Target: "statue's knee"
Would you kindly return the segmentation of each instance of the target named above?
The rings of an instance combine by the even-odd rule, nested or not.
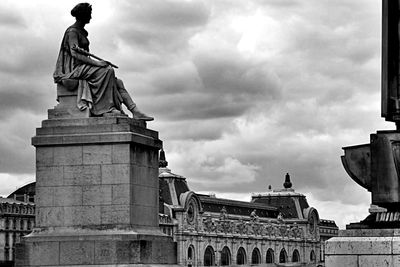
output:
[[[107,72],[113,74],[115,74],[114,70],[111,66],[107,66],[106,69]]]

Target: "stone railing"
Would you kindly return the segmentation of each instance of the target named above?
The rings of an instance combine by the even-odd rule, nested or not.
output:
[[[7,203],[1,203],[0,206],[0,214],[10,214],[29,215],[34,216],[35,214],[35,206],[32,204],[25,204],[9,203],[5,202]]]

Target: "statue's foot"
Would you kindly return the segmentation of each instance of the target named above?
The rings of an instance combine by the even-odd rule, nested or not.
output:
[[[148,116],[142,112],[136,107],[135,108],[131,110],[133,117],[133,119],[139,120],[150,121],[154,120],[154,118],[149,116]]]
[[[110,117],[122,115],[121,111],[116,109],[117,108],[112,108],[111,110],[106,113],[103,114],[104,117]]]
[[[116,109],[117,108],[113,108],[107,113],[117,114],[115,115],[121,114],[121,111]]]

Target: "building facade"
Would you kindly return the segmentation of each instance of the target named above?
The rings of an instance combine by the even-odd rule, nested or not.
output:
[[[184,177],[171,173],[162,154],[160,164],[160,227],[165,234],[171,233],[177,243],[178,250],[177,257],[179,266],[205,266],[254,265],[263,264],[263,266],[286,266],[302,266],[306,263],[316,267],[320,261],[319,257],[321,247],[319,229],[319,216],[317,210],[309,206],[304,195],[297,193],[286,183],[285,188],[260,194],[253,194],[252,200],[248,202],[217,198],[212,195],[197,194],[190,190]],[[286,178],[290,181],[288,174]]]
[[[31,232],[34,226],[35,216],[35,207],[33,203],[29,202],[20,201],[10,198],[4,198],[0,197],[0,266],[10,266],[14,260],[15,244],[19,242],[21,237]]]
[[[332,237],[338,236],[338,233],[339,229],[334,220],[320,220],[320,225],[319,223],[320,231],[320,238],[321,244],[320,257],[321,261],[324,261],[325,255],[325,242]]]

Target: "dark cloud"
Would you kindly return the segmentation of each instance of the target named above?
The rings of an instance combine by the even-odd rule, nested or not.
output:
[[[150,50],[158,53],[177,52],[182,49],[186,49],[188,40],[203,26],[207,23],[210,10],[201,2],[194,1],[192,2],[185,2],[167,1],[153,0],[151,1],[143,1],[139,4],[136,2],[126,1],[121,7],[119,14],[121,22],[117,29],[120,34],[121,40],[126,43],[148,51]]]
[[[293,7],[299,7],[297,6],[301,5],[302,1],[294,0],[270,0],[266,1],[262,0],[257,0],[256,2],[261,5],[264,5],[268,7],[285,8],[288,13],[288,10],[286,9]]]
[[[43,92],[39,91],[37,86],[25,84],[20,86],[12,86],[8,88],[11,91],[0,91],[0,117],[7,117],[10,112],[14,112],[17,110],[22,110],[25,112],[39,114],[45,112],[47,108],[49,108],[53,101]]]
[[[164,143],[164,147],[168,147],[168,143],[181,140],[205,141],[216,140],[220,139],[227,129],[222,125],[229,125],[231,118],[217,118],[212,120],[187,120],[173,121],[155,122],[154,128],[158,129],[160,133],[160,138],[165,141]]]
[[[198,1],[173,1],[152,0],[144,1],[138,4],[127,0],[122,6],[125,11],[121,16],[126,16],[133,17],[135,22],[140,22],[147,25],[151,25],[155,27],[163,29],[170,28],[177,29],[191,27],[195,27],[203,25],[207,22],[210,10],[207,7],[204,2]],[[126,11],[130,11],[127,15]]]
[[[32,177],[34,177],[34,149],[31,145],[31,139],[35,134],[35,128],[40,126],[40,119],[44,119],[44,116],[40,115],[36,116],[29,111],[17,110],[9,110],[7,113],[8,117],[1,117],[0,124],[3,138],[0,139],[0,153],[2,156],[0,159],[0,173],[19,174],[28,174]]]

